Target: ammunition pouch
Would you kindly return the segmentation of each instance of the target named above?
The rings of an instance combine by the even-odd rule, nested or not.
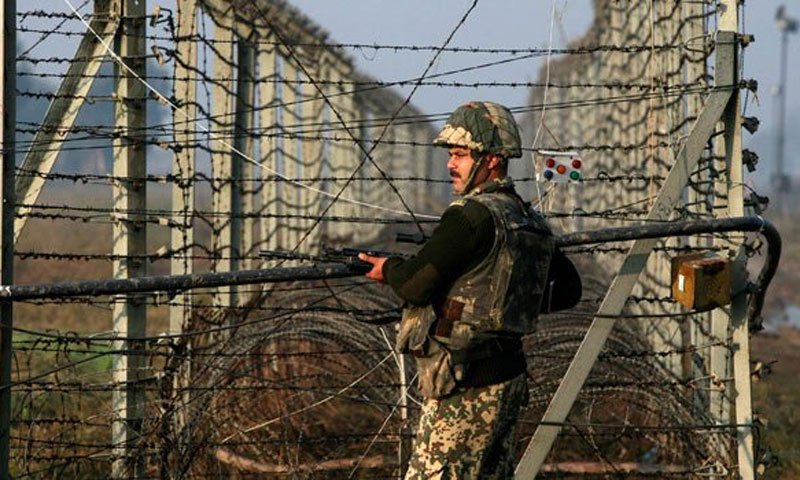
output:
[[[418,387],[421,395],[428,398],[443,398],[458,388],[466,388],[477,387],[499,383],[512,379],[526,371],[526,363],[522,348],[522,343],[519,337],[488,338],[478,341],[440,336],[441,330],[436,314],[430,305],[424,306],[410,306],[404,309],[397,340],[397,349],[402,353],[407,353],[415,356],[418,373]]]

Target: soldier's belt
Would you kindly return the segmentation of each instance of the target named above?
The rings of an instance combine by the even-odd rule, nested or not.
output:
[[[465,367],[463,378],[456,383],[460,387],[480,387],[504,382],[512,379],[526,372],[526,362],[522,348],[522,342],[520,338],[499,338],[482,342],[477,345],[468,347],[467,349],[451,351],[451,360],[454,365],[462,363]]]
[[[520,337],[513,338],[499,338],[487,340],[475,345],[470,346],[465,349],[455,350],[451,350],[451,360],[453,364],[465,364],[482,360],[496,360],[513,357],[522,352],[522,341]]]
[[[504,382],[512,379],[526,372],[526,361],[522,347],[522,342],[520,338],[498,338],[485,341],[465,349],[446,351],[452,367],[460,366],[463,373],[456,380],[456,386],[463,388],[480,387]],[[428,358],[429,352],[421,350],[411,350],[409,353],[418,358]]]
[[[464,378],[456,383],[458,387],[480,387],[505,382],[525,373],[527,369],[526,361],[522,350],[512,354],[508,354],[495,358],[488,358],[469,362],[466,367]]]

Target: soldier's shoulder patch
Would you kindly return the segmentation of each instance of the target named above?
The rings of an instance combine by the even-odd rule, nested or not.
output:
[[[455,200],[449,204],[449,207],[462,207],[466,205],[468,200],[469,199],[463,198]]]

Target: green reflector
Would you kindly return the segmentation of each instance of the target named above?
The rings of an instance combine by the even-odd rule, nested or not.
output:
[[[570,178],[573,180],[577,180],[581,177],[580,176],[579,172],[575,171],[574,171],[570,173]]]

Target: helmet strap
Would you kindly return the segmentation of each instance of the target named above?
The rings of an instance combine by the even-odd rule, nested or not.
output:
[[[467,195],[474,187],[473,183],[477,174],[484,162],[486,157],[484,154],[478,154],[480,155],[476,160],[473,155],[475,162],[472,167],[468,178],[465,185],[462,195]]]

